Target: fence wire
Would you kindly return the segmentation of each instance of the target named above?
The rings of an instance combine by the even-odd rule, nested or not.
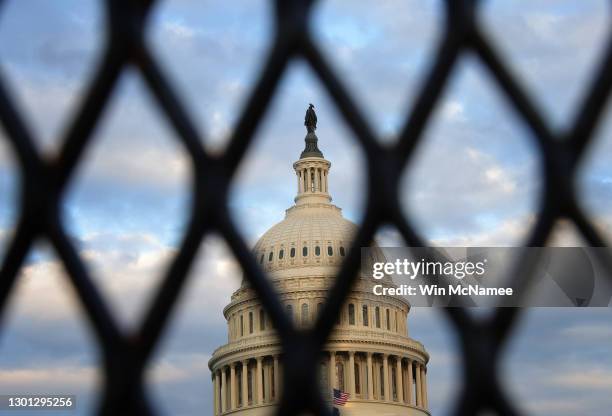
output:
[[[184,105],[145,42],[145,31],[156,0],[105,0],[107,38],[102,59],[88,85],[81,106],[72,114],[57,157],[44,157],[37,146],[31,129],[7,92],[5,77],[0,77],[0,119],[17,159],[21,178],[18,221],[0,272],[0,319],[25,259],[37,239],[45,239],[54,247],[79,298],[102,352],[104,384],[98,414],[152,415],[157,413],[145,393],[144,376],[154,350],[159,344],[203,238],[214,231],[225,239],[277,329],[284,350],[284,392],[277,415],[331,414],[317,388],[316,362],[360,267],[360,247],[367,246],[380,226],[389,225],[397,227],[408,246],[426,246],[425,240],[417,233],[411,218],[402,213],[398,197],[399,178],[409,161],[461,55],[473,54],[492,75],[495,84],[530,129],[541,161],[543,182],[536,223],[523,245],[529,247],[545,245],[557,220],[564,219],[573,222],[590,246],[607,245],[581,206],[575,187],[577,168],[599,122],[612,85],[612,40],[610,36],[569,129],[560,132],[552,129],[476,20],[480,2],[476,0],[446,0],[444,30],[414,105],[408,111],[397,143],[385,145],[378,141],[364,114],[313,38],[310,29],[314,0],[274,0],[274,36],[263,68],[238,119],[226,151],[218,156],[208,153]],[[367,167],[367,201],[364,219],[313,330],[296,329],[284,313],[277,295],[229,215],[227,192],[288,65],[293,59],[302,59],[312,68],[364,151]],[[65,189],[79,163],[122,72],[132,67],[138,70],[189,155],[194,180],[188,226],[177,251],[140,326],[133,333],[122,332],[60,219]],[[455,415],[475,415],[487,410],[500,415],[521,415],[500,385],[498,369],[506,339],[521,313],[519,308],[498,308],[486,319],[477,319],[459,307],[444,310],[459,335],[463,368],[462,391],[454,408]],[[525,257],[513,267],[522,287],[529,285],[533,259]],[[607,271],[612,271],[612,257],[607,250],[598,258]]]

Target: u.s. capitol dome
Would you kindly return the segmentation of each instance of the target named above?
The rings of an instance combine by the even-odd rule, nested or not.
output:
[[[322,392],[331,400],[333,388],[349,394],[348,402],[339,408],[341,415],[428,415],[427,366],[429,356],[422,344],[409,337],[407,317],[411,306],[399,297],[373,295],[371,279],[360,278],[352,288],[320,361],[320,381]],[[297,179],[297,194],[294,205],[286,210],[285,219],[269,229],[254,246],[253,253],[272,280],[287,312],[298,326],[311,326],[326,299],[328,289],[332,283],[349,248],[358,226],[342,217],[341,209],[331,203],[328,176],[331,165],[318,148],[318,139],[315,133],[316,119],[309,124],[307,112],[306,146],[298,161],[293,164]],[[273,327],[255,293],[244,280],[241,287],[233,293],[230,303],[222,310],[228,325],[228,343],[215,350],[209,362],[214,390],[214,415],[260,416],[272,414],[281,394],[282,360],[283,352]],[[394,284],[388,279],[385,284]]]

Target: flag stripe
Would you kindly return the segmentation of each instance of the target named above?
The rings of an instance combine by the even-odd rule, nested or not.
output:
[[[334,405],[344,406],[350,397],[348,393],[342,391],[337,389],[333,389],[333,401]]]

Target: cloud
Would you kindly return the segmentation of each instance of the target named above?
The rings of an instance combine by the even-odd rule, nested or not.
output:
[[[490,2],[483,5],[482,21],[487,32],[508,59],[510,65],[521,77],[529,89],[532,97],[541,105],[546,114],[556,126],[567,126],[576,104],[583,99],[583,89],[587,87],[598,60],[608,34],[608,4],[603,1],[582,2],[569,7],[553,3],[546,0],[531,1],[525,8],[517,8],[501,2]]]
[[[101,291],[125,327],[137,323],[177,249],[184,226],[191,172],[185,152],[134,71],[127,74],[118,87],[67,195],[64,218]],[[437,245],[511,245],[521,241],[535,223],[534,209],[540,187],[538,150],[528,132],[475,61],[462,59],[429,125],[401,190],[404,207],[426,237]],[[218,151],[232,131],[246,97],[253,86],[272,35],[272,14],[267,2],[246,1],[229,5],[212,2],[163,2],[155,11],[148,40],[209,147]],[[422,78],[436,37],[441,33],[443,12],[435,1],[357,3],[345,0],[322,2],[315,11],[315,38],[376,129],[390,141],[396,135]],[[305,65],[292,63],[284,77],[235,182],[230,208],[248,242],[254,242],[269,226],[280,220],[295,194],[295,179],[291,164],[303,149],[305,103],[314,102],[320,115],[320,147],[333,164],[330,179],[333,198],[351,220],[359,221],[366,189],[361,150],[326,92]],[[0,26],[3,66],[43,141],[51,147],[75,104],[100,43],[98,17],[82,2],[66,2],[74,7],[62,8],[43,2],[32,15],[30,2],[10,2]],[[0,382],[39,385],[65,379],[70,386],[95,375],[95,342],[68,280],[53,254],[38,254],[29,260],[17,285],[0,358]],[[492,2],[495,14],[484,16],[503,45],[530,88],[558,124],[572,118],[566,115],[582,89],[602,31],[607,29],[607,14],[587,5],[559,6],[534,1],[521,8],[502,2]],[[224,244],[213,238],[204,242],[152,370],[155,396],[184,407],[166,407],[174,414],[194,414],[210,408],[211,390],[206,366],[209,352],[226,341],[226,323],[221,312],[242,275]],[[529,327],[512,338],[529,341],[511,361],[518,374],[511,384],[521,387],[520,396],[530,409],[545,414],[605,414],[610,404],[603,387],[592,388],[585,399],[576,396],[568,374],[580,374],[575,380],[605,386],[609,378],[606,344],[599,336],[610,334],[597,315],[555,310],[549,316],[540,310],[528,318]],[[411,333],[433,352],[430,370],[434,415],[449,406],[458,387],[458,358],[453,328],[421,311],[411,311]],[[583,180],[598,223],[610,235],[610,140],[599,140]],[[567,359],[584,365],[585,373],[576,373],[580,367],[558,366]],[[6,172],[8,152],[0,148],[0,171]],[[612,127],[608,121],[598,133],[605,139]],[[394,230],[386,230],[384,239],[397,239]],[[193,391],[198,403],[183,398]],[[591,363],[604,367],[598,374]]]
[[[535,414],[552,415],[554,414],[559,415],[574,415],[581,412],[584,412],[585,408],[582,402],[573,398],[556,398],[549,400],[539,400],[531,401],[525,404],[528,409]]]
[[[176,36],[181,40],[191,40],[199,33],[198,29],[193,27],[186,24],[180,20],[171,20],[163,22],[163,28],[166,32],[166,35]]]
[[[609,392],[612,387],[612,370],[596,369],[583,369],[581,372],[575,371],[571,374],[565,374],[556,376],[550,381],[552,384],[577,390],[584,390],[591,391],[601,389]]]
[[[48,367],[32,369],[12,369],[8,370],[0,369],[0,388],[3,392],[14,391],[43,391],[49,394],[49,390],[55,390],[53,386],[59,387],[56,381],[61,380],[61,389],[82,390],[84,386],[97,384],[99,381],[99,373],[97,368],[89,367],[73,366],[69,366]]]
[[[564,328],[561,332],[561,335],[575,338],[580,339],[585,339],[595,341],[601,341],[612,338],[612,326],[608,325],[596,324],[584,324],[580,325],[572,326]]]
[[[202,377],[207,377],[211,374],[208,368],[208,361],[212,356],[208,354],[180,354],[164,359],[160,359],[149,369],[151,382],[158,384],[166,384],[180,382],[184,382]]]

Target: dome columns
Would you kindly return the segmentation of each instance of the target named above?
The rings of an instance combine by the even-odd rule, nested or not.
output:
[[[350,394],[350,400],[391,402],[424,409],[428,408],[427,394],[426,365],[421,362],[402,355],[354,351],[333,350],[329,354],[328,369],[329,373],[328,384],[330,390],[334,388],[346,391]]]
[[[404,403],[405,401],[404,399],[403,380],[402,381],[403,376],[402,361],[401,357],[396,358],[396,385],[397,399],[400,403]]]
[[[227,383],[225,367],[221,372],[221,413],[225,413],[227,409]]]
[[[383,387],[384,385],[383,397],[389,402],[391,398],[389,380],[389,373],[388,358],[387,354],[382,354],[383,364],[383,383],[384,381]]]
[[[386,354],[355,350],[330,350],[325,358],[329,374],[327,387],[331,398],[331,388],[342,389],[350,394],[349,401],[369,401],[394,403],[428,410],[426,367],[424,363],[402,354]],[[270,354],[226,364],[214,371],[213,379],[214,389],[214,409],[217,416],[240,409],[278,404],[280,396],[281,380],[280,358],[278,354]]]
[[[218,416],[226,413],[249,407],[254,407],[273,404],[277,403],[280,396],[280,360],[278,354],[265,355],[224,364],[213,372],[214,398],[214,415]],[[251,364],[252,360],[256,361]]]
[[[367,375],[368,373],[367,382],[367,389],[368,393],[367,398],[371,400],[375,399],[374,398],[374,393],[372,380],[374,379],[373,366],[373,360],[372,353],[368,352],[367,355]]]
[[[355,352],[353,351],[349,351],[349,367],[348,365],[349,373],[348,381],[349,383],[349,391],[350,397],[355,397],[356,391],[355,381],[356,377],[355,370]]]
[[[248,404],[248,370],[249,372],[248,365],[248,360],[242,360],[241,380],[242,378],[241,385],[241,391],[242,389],[241,398],[241,407],[246,407]]]
[[[328,173],[331,166],[330,162],[322,158],[314,157],[309,157],[296,161],[293,166],[298,180],[298,193],[295,199],[296,204],[313,203],[329,203],[331,200],[328,189]]]
[[[413,379],[412,360],[408,359],[407,362],[407,380],[406,393],[407,393],[405,397],[408,404],[412,404],[413,402],[414,390],[412,387],[414,382]]]

